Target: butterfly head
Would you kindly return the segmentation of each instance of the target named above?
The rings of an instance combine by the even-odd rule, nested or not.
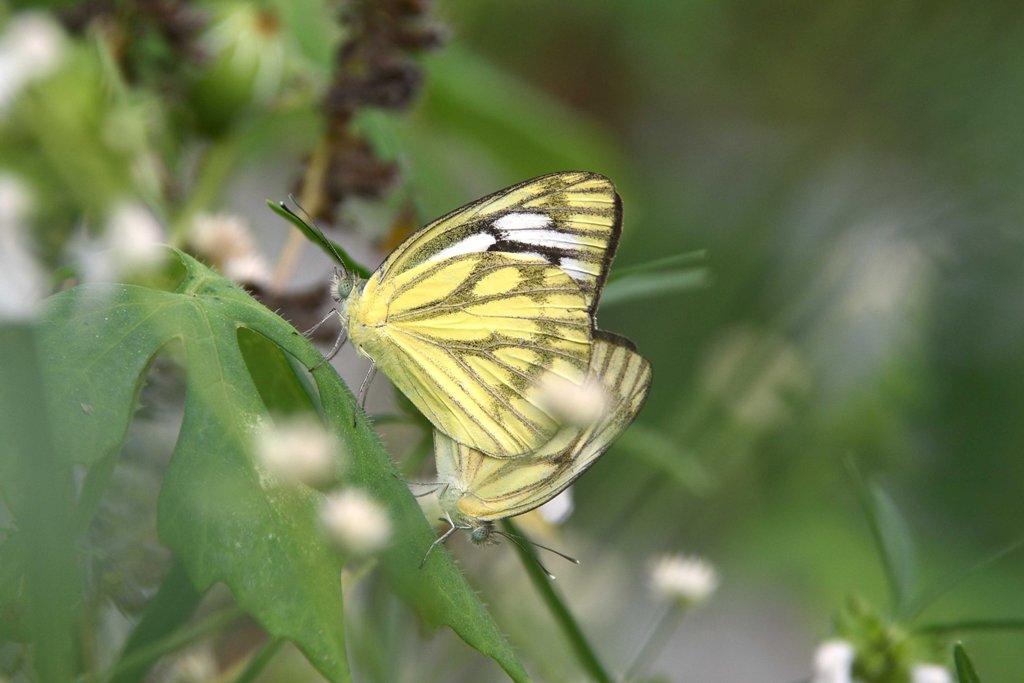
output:
[[[469,528],[469,535],[471,542],[475,545],[486,545],[493,544],[498,541],[495,537],[495,530],[492,522],[483,522]]]
[[[339,303],[346,301],[356,285],[356,276],[348,270],[344,268],[336,268],[331,279],[330,292],[333,299]]]

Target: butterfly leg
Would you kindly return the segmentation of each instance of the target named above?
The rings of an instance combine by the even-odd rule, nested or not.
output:
[[[307,330],[301,333],[304,337],[308,338],[312,336],[312,334],[335,315],[337,314],[337,308],[332,308],[324,318]]]
[[[360,387],[358,398],[360,406],[365,408],[366,399],[370,385],[376,374],[377,370],[377,366],[375,362],[371,360],[370,367]]]
[[[365,403],[370,384],[372,381],[376,373],[377,367],[375,362],[371,359],[371,365],[360,387],[357,397],[357,402],[360,407],[361,408],[365,409]],[[353,410],[353,428],[356,424],[356,412]]]
[[[339,335],[334,345],[329,353],[325,357],[325,361],[330,361],[335,357],[347,340],[347,331],[343,330]]]
[[[347,340],[347,331],[342,331],[339,335],[334,345],[329,353],[324,356],[318,364],[311,369],[311,371],[317,369],[335,357]]]
[[[443,520],[449,523],[450,527],[445,533],[434,541],[429,547],[423,557],[419,566],[420,570],[424,566],[427,559],[436,546],[444,544],[451,535],[459,528],[453,521],[447,512]]]

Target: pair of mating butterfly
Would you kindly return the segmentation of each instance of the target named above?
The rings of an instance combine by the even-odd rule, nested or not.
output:
[[[540,177],[489,195],[432,222],[403,242],[365,282],[347,271],[339,273],[333,290],[346,337],[374,363],[367,380],[378,366],[435,427],[434,448],[440,485],[440,502],[451,527],[435,544],[442,542],[457,529],[467,529],[476,543],[489,539],[495,521],[527,512],[554,498],[587,469],[633,420],[649,392],[651,367],[627,339],[595,329],[595,313],[621,231],[621,201],[610,181],[599,174],[567,171]],[[568,420],[551,394],[574,400],[573,387],[600,396],[601,409],[588,420]]]

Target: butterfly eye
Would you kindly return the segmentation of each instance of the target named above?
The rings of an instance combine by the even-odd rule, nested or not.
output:
[[[491,536],[492,530],[489,525],[484,524],[479,526],[474,527],[470,533],[471,542],[475,545],[483,544],[489,540]]]
[[[345,270],[336,269],[331,279],[331,283],[330,292],[333,299],[339,303],[347,299],[353,288],[354,283],[352,274]]]

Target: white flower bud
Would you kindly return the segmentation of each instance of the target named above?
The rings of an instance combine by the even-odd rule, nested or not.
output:
[[[392,530],[391,521],[385,508],[364,490],[350,488],[330,495],[326,499],[321,514],[321,521],[333,539],[343,548],[356,555],[370,555],[383,549],[389,542]]]
[[[548,373],[541,381],[544,403],[555,415],[566,423],[580,427],[591,425],[600,419],[608,408],[608,396],[598,380],[589,376],[582,385],[577,385],[553,373]]]
[[[64,32],[57,22],[44,12],[28,11],[15,15],[8,23],[4,32],[0,37],[0,111],[7,107],[18,95],[23,88],[34,80],[46,77],[55,71],[63,61],[67,48],[67,42]]]
[[[210,263],[226,277],[237,282],[264,284],[270,281],[270,268],[258,250],[249,226],[245,219],[238,215],[222,213],[223,214],[201,214],[194,219],[189,230],[189,240],[197,255]]]
[[[26,217],[31,207],[31,197],[28,190],[20,180],[10,175],[0,175],[0,320],[28,320],[36,315],[45,291],[45,279],[44,274],[28,243]]]
[[[702,558],[677,554],[662,557],[655,561],[652,567],[650,576],[651,588],[657,595],[682,602],[687,605],[697,604],[706,600],[712,595],[719,585],[719,578],[714,566]]]
[[[281,421],[275,424],[263,423],[256,431],[254,442],[256,454],[259,461],[277,480],[287,484],[303,484],[315,486],[328,482],[336,473],[338,458],[342,447],[337,438],[318,421],[309,417]]]
[[[940,665],[934,664],[918,664],[913,667],[911,671],[911,683],[953,683],[953,677],[949,670]]]
[[[852,683],[852,668],[855,658],[855,652],[853,646],[847,641],[840,639],[833,639],[822,643],[814,653],[813,668],[814,672],[810,683]]]
[[[545,522],[554,525],[560,525],[567,520],[574,510],[574,505],[573,496],[571,488],[566,489],[536,510]]]

